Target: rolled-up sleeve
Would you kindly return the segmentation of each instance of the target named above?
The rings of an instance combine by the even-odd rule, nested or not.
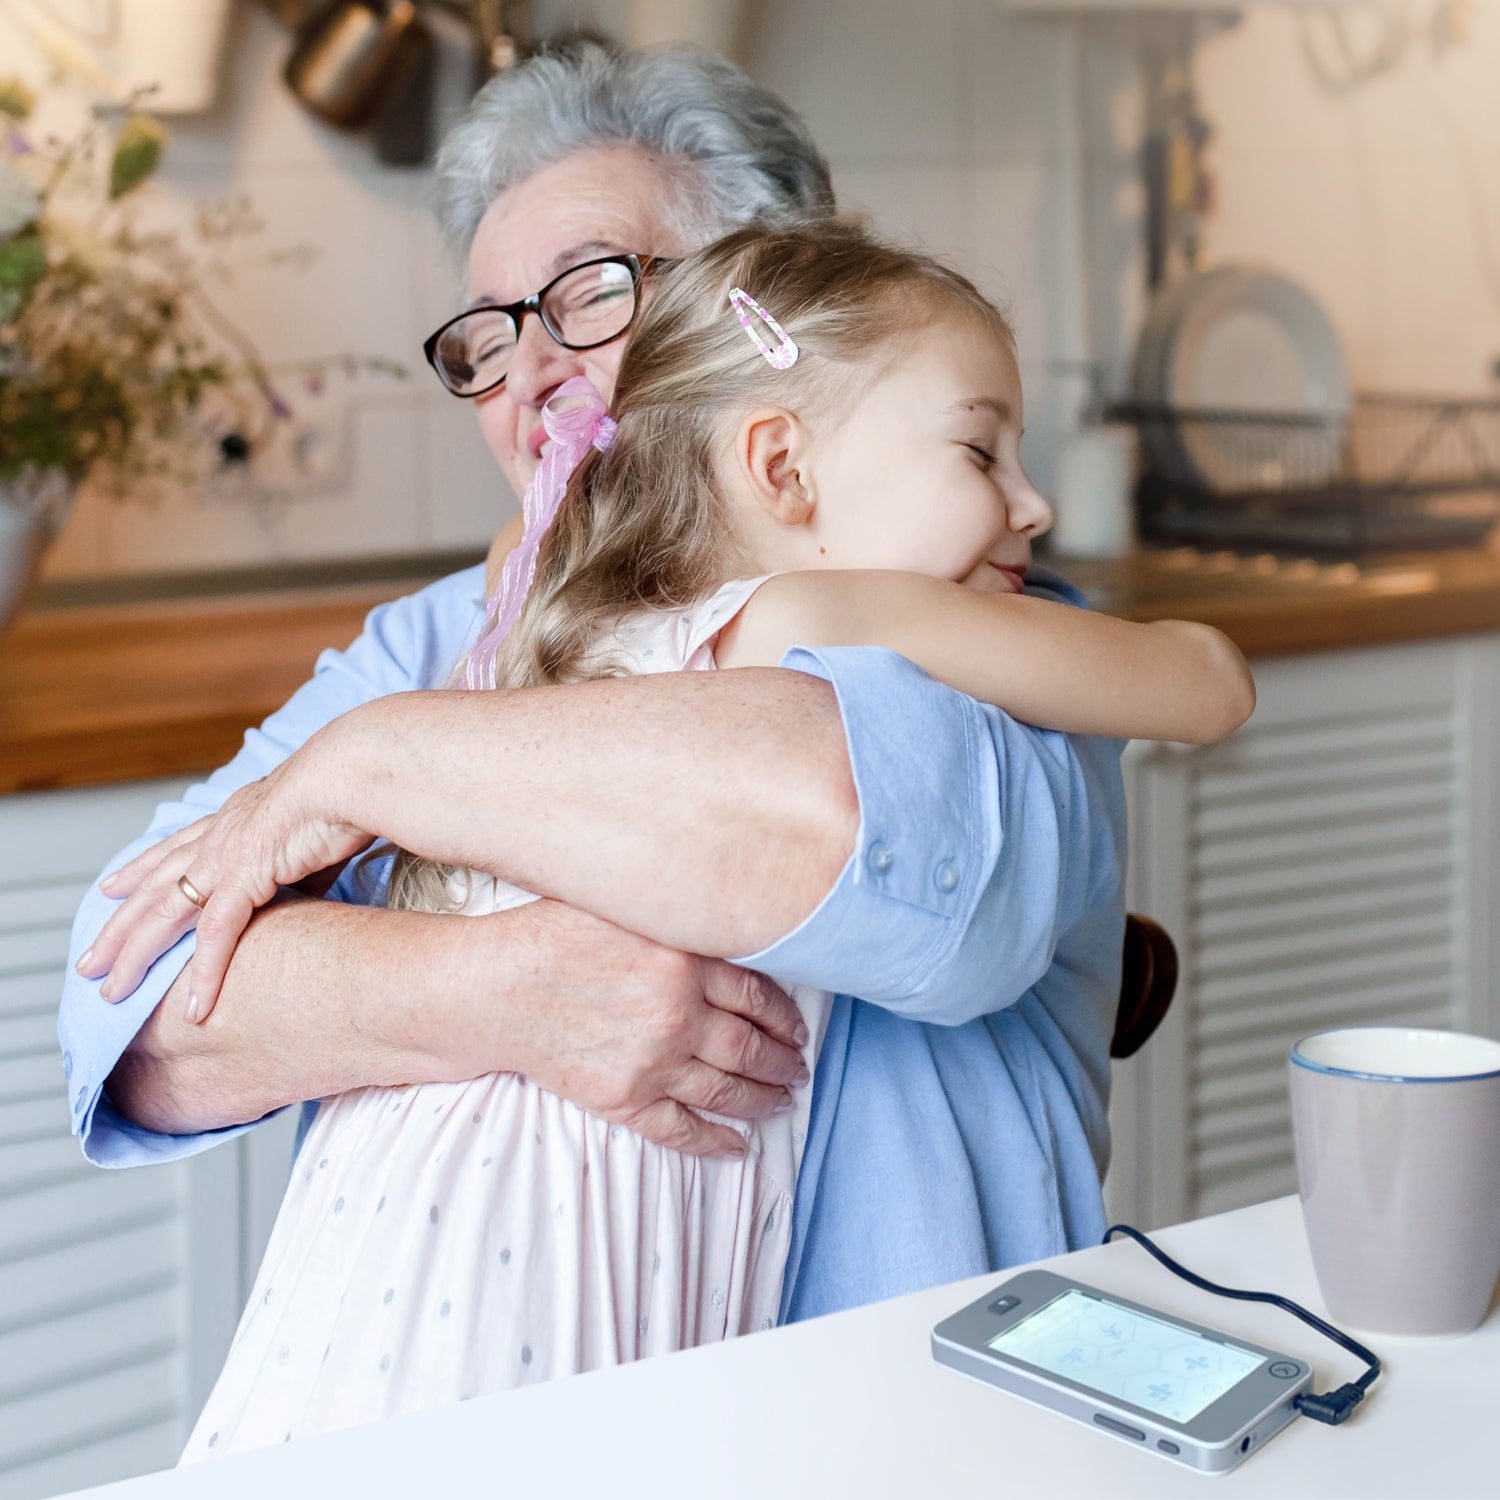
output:
[[[956,1026],[1014,1002],[1036,982],[1052,963],[1058,935],[1086,910],[1091,895],[1086,853],[1094,824],[1118,809],[1099,807],[1074,743],[1065,735],[1034,729],[936,682],[906,659],[878,648],[797,649],[788,653],[781,665],[829,680],[840,705],[861,816],[856,846],[834,886],[811,915],[775,946],[736,961],[788,980],[855,996],[912,1019]]]
[[[161,805],[147,833],[109,861],[106,874],[195,820],[217,810],[234,790],[269,773],[319,729],[346,711],[377,697],[441,681],[472,631],[482,600],[483,572],[476,567],[371,612],[360,635],[347,649],[322,652],[312,676],[277,712],[247,733],[239,754],[202,783],[190,787],[179,801]],[[190,932],[156,961],[132,996],[112,1006],[99,998],[100,981],[81,978],[73,966],[94,941],[118,903],[104,896],[96,883],[89,887],[74,921],[57,1027],[73,1128],[88,1159],[102,1166],[130,1166],[191,1155],[253,1127],[246,1125],[195,1135],[166,1135],[139,1129],[118,1113],[104,1091],[104,1081],[192,955],[196,936]],[[359,899],[358,893],[343,879],[331,894],[337,899]]]

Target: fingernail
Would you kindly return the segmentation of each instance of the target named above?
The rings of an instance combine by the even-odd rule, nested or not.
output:
[[[191,993],[185,1011],[185,1017],[189,1024],[196,1023],[198,1019],[200,1004],[198,997]]]
[[[802,1086],[807,1084],[810,1080],[810,1075],[808,1069],[804,1065],[793,1080],[794,1086]]]
[[[75,966],[75,971],[81,974],[89,967],[93,956],[93,950],[90,946],[79,959]]]
[[[805,1023],[799,1022],[794,1032],[794,1037],[796,1044],[800,1047],[806,1045],[809,1039],[810,1033]]]
[[[99,993],[101,998],[107,1002],[113,1002],[115,997],[112,980],[106,979],[104,983],[101,985]]]
[[[784,1095],[781,1101],[773,1109],[773,1114],[782,1114],[791,1110],[793,1106],[793,1102],[790,1095]]]
[[[116,881],[118,877],[118,872],[113,872],[102,877],[99,883],[101,890],[107,891]]]
[[[742,1144],[725,1149],[724,1155],[731,1159],[742,1159],[747,1155],[746,1147]]]

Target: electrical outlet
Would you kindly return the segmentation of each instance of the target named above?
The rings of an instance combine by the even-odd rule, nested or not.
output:
[[[326,390],[298,393],[293,409],[281,417],[259,410],[254,422],[238,421],[226,412],[210,420],[210,431],[218,440],[219,460],[208,482],[209,495],[214,500],[291,499],[329,493],[345,488],[351,476],[354,410],[346,392]]]

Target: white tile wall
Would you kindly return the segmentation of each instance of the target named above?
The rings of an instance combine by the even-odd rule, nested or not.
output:
[[[1470,393],[1496,389],[1490,369],[1500,350],[1500,182],[1495,171],[1500,129],[1493,84],[1500,66],[1500,5],[1470,4],[1471,37],[1462,45],[1442,49],[1419,27],[1395,68],[1344,90],[1321,84],[1306,50],[1335,63],[1329,20],[1264,6],[1203,47],[1198,75],[1202,99],[1216,132],[1211,150],[1220,204],[1208,227],[1207,247],[1212,260],[1257,260],[1296,276],[1325,302],[1346,344],[1355,381],[1364,387]],[[1355,53],[1368,57],[1378,40],[1379,14],[1371,7],[1346,19]],[[1406,7],[1407,17],[1417,22],[1440,7]]]
[[[1118,19],[1075,23],[1009,15],[993,0],[759,0],[749,8],[742,62],[803,112],[831,160],[841,197],[887,231],[951,259],[1012,308],[1029,402],[1026,458],[1040,483],[1049,480],[1051,441],[1074,421],[1084,382],[1056,365],[1092,350],[1119,389],[1143,310],[1142,206],[1137,164],[1144,106],[1133,29]],[[365,140],[322,127],[291,100],[278,77],[289,41],[258,5],[238,7],[232,64],[221,104],[203,117],[178,119],[160,191],[164,213],[184,213],[195,196],[247,191],[268,223],[268,243],[314,242],[323,253],[313,270],[244,276],[223,297],[274,359],[350,348],[400,358],[413,368],[407,385],[360,384],[353,393],[355,457],[336,492],[282,503],[106,508],[85,498],[49,563],[54,576],[185,568],[481,545],[514,506],[462,404],[442,397],[421,362],[419,340],[457,303],[459,284],[428,216],[426,175],[380,168]],[[1500,344],[1500,306],[1484,290],[1478,222],[1500,248],[1500,197],[1493,168],[1500,132],[1492,82],[1500,65],[1500,6],[1473,6],[1474,41],[1437,58],[1423,41],[1393,74],[1335,99],[1307,68],[1297,18],[1264,7],[1200,47],[1200,93],[1213,124],[1218,206],[1207,231],[1210,258],[1267,261],[1302,279],[1329,304],[1362,384],[1480,389]],[[629,0],[539,0],[538,22],[620,26]],[[461,101],[467,57],[450,32],[442,102],[449,116]]]

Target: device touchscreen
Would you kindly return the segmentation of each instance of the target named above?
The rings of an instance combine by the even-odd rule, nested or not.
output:
[[[1265,1358],[1074,1289],[1066,1290],[987,1343],[996,1351],[1167,1418],[1186,1423],[1265,1363]]]

